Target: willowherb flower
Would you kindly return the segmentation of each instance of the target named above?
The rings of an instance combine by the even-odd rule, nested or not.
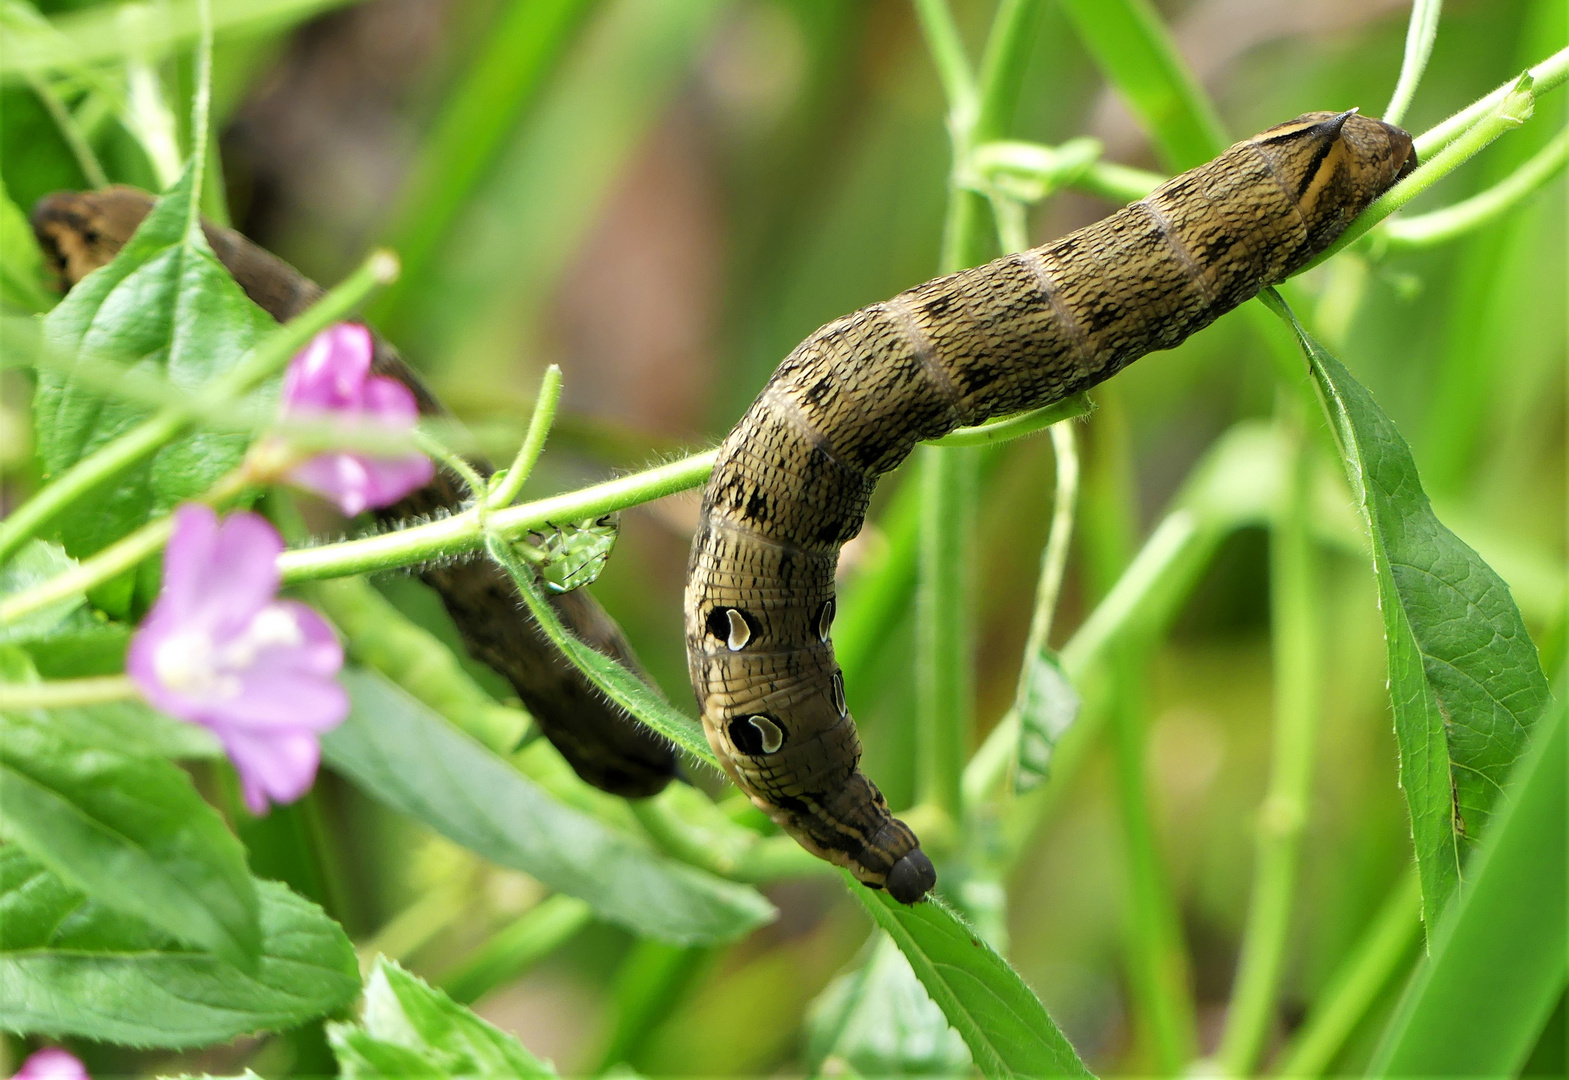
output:
[[[319,761],[319,734],[339,724],[349,711],[348,695],[335,679],[343,663],[343,649],[325,619],[304,604],[276,598],[281,579],[275,562],[284,545],[272,526],[255,513],[239,512],[219,521],[213,509],[190,503],[176,511],[174,530],[164,555],[162,588],[154,606],[131,640],[127,672],[154,707],[207,728],[217,736],[238,772],[248,808],[264,814],[270,802],[291,802],[311,787]]]
[[[370,374],[374,346],[369,331],[362,325],[341,323],[322,331],[292,360],[285,375],[280,414],[287,418],[305,420],[337,419],[385,426],[392,430],[411,430],[418,421],[418,406],[410,389],[393,378]],[[357,452],[336,451],[319,454],[290,470],[287,479],[292,483],[327,497],[351,516],[369,508],[389,505],[430,481],[435,472],[431,460],[416,452],[386,459]]]
[[[91,1080],[83,1063],[66,1050],[51,1047],[37,1050],[25,1060],[18,1072],[14,1074],[13,1080]]]

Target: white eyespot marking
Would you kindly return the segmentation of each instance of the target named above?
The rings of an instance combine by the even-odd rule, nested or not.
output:
[[[820,611],[818,622],[818,632],[820,640],[826,644],[829,640],[831,626],[835,616],[836,600],[832,597],[825,601]]]
[[[766,753],[773,753],[778,751],[784,743],[784,732],[773,720],[766,716],[760,715],[755,715],[749,718],[750,722],[761,738],[762,749]]]
[[[842,672],[836,670],[831,677],[830,684],[832,699],[839,716],[843,719],[847,714],[847,709]]]
[[[751,630],[742,612],[733,608],[726,611],[729,629],[727,640],[727,646],[732,651],[739,651],[747,645],[752,635]]]

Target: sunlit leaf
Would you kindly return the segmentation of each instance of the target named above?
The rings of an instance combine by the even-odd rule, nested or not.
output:
[[[361,1026],[334,1025],[328,1035],[347,1076],[477,1076],[552,1078],[554,1070],[530,1054],[517,1039],[474,1015],[470,1010],[381,956],[367,980]]]
[[[82,709],[65,724],[44,712],[0,715],[0,829],[72,886],[110,908],[137,916],[180,940],[212,951],[234,965],[251,970],[261,943],[257,897],[241,845],[193,787],[187,773],[164,759],[127,753],[124,748],[79,741]]]
[[[1388,650],[1389,687],[1400,751],[1400,781],[1408,806],[1429,926],[1461,884],[1470,850],[1486,832],[1495,802],[1550,695],[1538,656],[1506,584],[1485,562],[1437,519],[1422,489],[1409,447],[1370,395],[1340,363],[1294,323],[1370,533]]]
[[[902,905],[882,891],[873,891],[851,880],[849,885],[880,927],[889,934],[930,996],[963,1039],[982,1075],[993,1077],[1086,1076],[1090,1074],[1034,994],[1012,967],[940,900],[930,898],[914,905]]]
[[[356,956],[341,928],[313,905],[276,883],[259,881],[262,940],[256,972],[250,976],[206,953],[192,951],[139,919],[109,910],[70,887],[16,847],[0,848],[0,1029],[51,1036],[73,1035],[134,1046],[183,1047],[221,1042],[247,1032],[287,1028],[338,1008],[357,995],[360,985]]]
[[[1569,974],[1569,870],[1569,723],[1560,702],[1536,725],[1536,750],[1522,760],[1493,816],[1493,823],[1471,865],[1470,883],[1433,929],[1430,956],[1390,1025],[1370,1076],[1515,1076],[1562,993]]]
[[[878,933],[864,965],[834,980],[813,1003],[808,1019],[808,1060],[818,1065],[832,1056],[865,1076],[928,1075],[962,1075],[972,1063],[968,1049],[912,971],[909,963],[886,934]]]
[[[1015,782],[1016,790],[1022,793],[1035,789],[1047,779],[1052,753],[1058,740],[1077,718],[1083,701],[1065,673],[1055,652],[1044,649],[1039,655],[1025,656],[1024,688],[1018,708],[1020,723]]]

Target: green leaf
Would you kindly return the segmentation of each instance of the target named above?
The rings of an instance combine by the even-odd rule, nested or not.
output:
[[[375,1038],[362,1029],[350,1025],[335,1023],[327,1026],[328,1041],[337,1058],[341,1076],[348,1080],[382,1080],[386,1078],[444,1078],[450,1075],[419,1052]]]
[[[914,905],[902,905],[883,892],[868,889],[846,875],[847,882],[877,923],[892,938],[931,997],[963,1039],[982,1075],[993,1077],[1086,1076],[1090,1074],[1037,998],[1010,965],[942,902],[933,897]]]
[[[1517,1076],[1569,978],[1569,936],[1565,927],[1569,906],[1569,767],[1569,725],[1561,701],[1537,725],[1533,751],[1516,769],[1471,866],[1471,882],[1434,928],[1429,959],[1419,972],[1388,1029],[1369,1076]]]
[[[718,769],[718,763],[698,721],[677,710],[623,665],[589,647],[568,631],[547,601],[531,570],[520,562],[504,543],[494,538],[487,541],[487,549],[495,560],[506,569],[517,585],[531,612],[549,637],[582,672],[604,693],[636,718],[704,762]]]
[[[35,539],[29,542],[10,560],[0,567],[0,596],[10,595],[41,583],[75,567],[76,563],[60,545]],[[85,595],[77,594],[59,600],[13,622],[0,626],[0,643],[24,642],[47,637],[56,632],[70,615],[85,603]]]
[[[182,769],[161,758],[134,756],[119,748],[76,741],[67,729],[46,712],[0,715],[0,829],[71,885],[108,907],[139,917],[184,942],[211,951],[234,965],[251,970],[262,944],[258,901],[243,849],[215,811],[203,801]]]
[[[247,298],[214,255],[200,229],[191,204],[190,171],[156,206],[113,262],[89,275],[44,319],[46,345],[63,359],[80,355],[96,361],[122,363],[143,376],[162,376],[179,388],[195,392],[216,375],[235,366],[276,324]],[[174,505],[197,494],[239,463],[246,446],[246,435],[197,431],[160,448],[153,456],[120,475],[97,496],[72,509],[59,520],[66,551],[78,556],[94,552]],[[79,382],[66,370],[41,370],[34,406],[39,455],[47,475],[54,475],[149,417],[148,407],[106,397],[85,380]]]
[[[45,311],[55,304],[56,298],[47,285],[43,256],[25,216],[12,200],[2,180],[0,180],[0,304],[31,312]]]
[[[328,1036],[346,1067],[346,1075],[488,1076],[554,1078],[556,1071],[530,1054],[517,1039],[483,1020],[439,990],[433,988],[384,957],[379,957],[367,982],[361,1031],[335,1024]]]
[[[1463,881],[1468,852],[1486,832],[1494,804],[1513,766],[1524,751],[1532,725],[1550,698],[1536,649],[1505,583],[1485,562],[1437,519],[1421,486],[1409,447],[1370,395],[1339,362],[1290,319],[1304,351],[1371,537],[1388,653],[1389,686],[1400,753],[1400,780],[1409,808],[1428,928]]]
[[[86,748],[96,748],[136,758],[166,758],[179,760],[216,759],[225,756],[222,746],[211,732],[197,724],[168,717],[135,699],[94,705],[51,710],[48,715],[50,727],[63,737]]]
[[[250,976],[206,953],[193,952],[137,918],[107,909],[73,889],[16,847],[0,847],[0,1029],[55,1037],[71,1035],[135,1046],[186,1047],[224,1041],[246,1032],[288,1028],[341,1007],[361,988],[355,954],[343,930],[316,907],[275,882],[256,882],[261,904],[262,945],[256,972]]]
[[[681,944],[731,940],[775,918],[775,908],[754,890],[659,855],[644,842],[552,799],[529,779],[374,672],[350,668],[342,677],[354,703],[349,719],[322,740],[325,759],[369,793],[495,863],[526,872],[552,888],[588,902],[600,917],[643,935]]]
[[[1044,648],[1040,654],[1025,657],[1024,687],[1019,708],[1020,721],[1015,788],[1020,793],[1026,793],[1040,786],[1047,778],[1052,754],[1059,739],[1078,717],[1082,704],[1082,699],[1063,670],[1057,653]]]
[[[1148,131],[1166,165],[1178,170],[1191,168],[1217,155],[1228,143],[1215,108],[1178,51],[1167,27],[1149,0],[1062,0],[1061,6],[1103,73]]]
[[[812,1005],[808,1019],[808,1059],[818,1072],[823,1061],[831,1056],[849,1064],[858,1074],[870,1076],[962,1075],[968,1072],[972,1059],[964,1043],[916,977],[907,960],[885,933],[877,932],[866,964],[832,982]]]

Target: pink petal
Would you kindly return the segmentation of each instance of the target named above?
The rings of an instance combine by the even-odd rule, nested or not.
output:
[[[14,1080],[89,1080],[89,1075],[82,1062],[65,1050],[51,1047],[38,1050],[26,1059],[21,1068],[14,1076]]]
[[[256,737],[241,732],[221,731],[219,735],[240,777],[244,799],[249,810],[256,815],[266,814],[270,802],[287,803],[297,799],[311,788],[319,764],[320,748],[316,737],[309,733],[294,733]]]
[[[345,453],[327,453],[312,458],[290,471],[287,478],[291,483],[321,495],[336,503],[343,514],[351,517],[365,510],[370,504],[368,495],[369,483],[365,460],[356,455]]]
[[[173,515],[173,530],[164,552],[161,588],[152,613],[164,612],[177,618],[182,618],[200,603],[205,585],[204,570],[210,561],[219,531],[217,514],[210,506],[198,503],[186,503],[177,508]]]
[[[372,361],[373,347],[368,330],[359,324],[339,323],[321,332],[292,360],[286,373],[281,405],[284,414],[311,408],[337,411],[357,406],[362,398],[364,383]]]
[[[362,459],[361,464],[365,472],[365,500],[370,507],[388,506],[430,482],[435,473],[434,464],[421,454],[407,457],[394,459]]]
[[[417,402],[411,390],[401,382],[386,376],[373,376],[366,381],[362,401],[362,412],[368,417],[398,428],[414,426],[418,421],[419,415]]]
[[[220,527],[217,543],[206,573],[206,607],[213,612],[214,633],[220,638],[242,631],[256,614],[272,600],[278,590],[280,578],[276,560],[284,549],[284,543],[274,527],[258,514],[237,511],[227,516]]]

